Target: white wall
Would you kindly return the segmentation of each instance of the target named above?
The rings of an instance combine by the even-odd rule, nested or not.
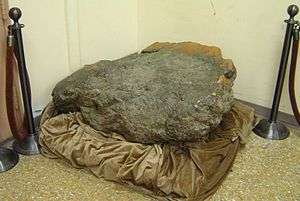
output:
[[[137,0],[126,0],[128,1],[118,0],[113,1],[105,0],[87,0],[83,1],[77,0],[65,0],[66,6],[67,33],[69,42],[69,57],[71,72],[75,71],[83,65],[93,63],[102,59],[116,59],[137,51]]]
[[[137,0],[113,0],[115,1],[107,0],[79,0],[79,24],[80,46],[82,61],[83,64],[93,63],[102,59],[116,59],[137,51]]]
[[[51,92],[56,83],[85,64],[93,63],[101,59],[113,59],[121,57],[137,51],[137,0],[117,0],[113,1],[107,0],[87,0],[83,1],[75,0],[9,0],[10,7],[15,6],[20,7],[23,12],[23,16],[20,21],[26,25],[23,31],[23,36],[26,54],[27,66],[30,76],[32,88],[33,100],[33,107],[38,108],[46,105],[51,97]]]
[[[234,89],[237,98],[265,106],[270,107],[279,63],[285,26],[283,22],[286,17],[286,8],[291,2],[300,4],[300,0],[245,0],[241,1],[233,0],[204,0],[113,0],[10,0],[10,6],[19,6],[23,11],[22,22],[27,26],[23,29],[27,63],[32,84],[33,98],[33,105],[36,107],[45,105],[50,99],[51,90],[57,82],[83,65],[95,62],[101,59],[115,59],[136,51],[156,41],[194,41],[206,44],[218,46],[223,50],[224,57],[233,59],[238,71],[238,76]],[[292,113],[286,89],[282,97],[281,110]],[[300,94],[299,81],[296,94]],[[300,66],[298,65],[297,77],[299,77]]]
[[[238,75],[234,89],[236,97],[251,102],[265,106],[270,107],[276,79],[280,57],[285,26],[282,20],[287,18],[286,9],[289,4],[294,3],[300,5],[300,0],[242,0],[239,1],[235,0],[207,0],[203,1],[199,0],[140,0],[138,3],[139,20],[138,18],[138,47],[142,48],[155,41],[195,41],[205,44],[219,46],[223,51],[224,57],[232,59],[237,67]],[[281,110],[292,113],[287,93],[287,88],[285,88],[281,105]],[[298,82],[297,94],[300,94],[299,79]],[[299,77],[300,73],[300,64],[298,68],[297,76]],[[296,18],[300,19],[300,15]]]
[[[58,0],[43,0],[39,1],[33,0],[9,0],[10,7],[17,6],[21,8],[23,12],[23,15],[20,22],[25,24],[25,26],[22,30],[26,56],[26,61],[31,81],[33,100],[33,106],[38,107],[44,105],[49,101],[51,90],[58,81],[68,75],[69,71],[68,67],[66,27],[65,20],[65,16],[64,1]]]

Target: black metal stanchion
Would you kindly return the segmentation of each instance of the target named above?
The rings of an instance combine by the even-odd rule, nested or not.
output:
[[[21,18],[22,13],[19,8],[11,8],[9,12],[9,17],[15,22],[9,27],[12,31],[13,36],[14,40],[14,51],[17,59],[20,82],[22,94],[23,103],[25,114],[27,133],[26,137],[21,140],[15,140],[13,146],[15,151],[19,153],[24,155],[28,155],[39,154],[39,146],[37,140],[37,132],[34,123],[32,108],[31,101],[31,92],[29,79],[28,74],[26,67],[24,52],[23,46],[22,33],[21,29],[25,26],[19,23],[19,19]]]
[[[19,157],[17,153],[14,151],[10,149],[6,148],[0,147],[0,173],[7,171],[14,167],[18,162],[19,161]]]
[[[270,118],[268,120],[264,119],[261,120],[254,129],[254,133],[264,138],[275,140],[281,140],[287,138],[289,135],[289,131],[287,127],[283,124],[277,121],[278,112],[284,81],[290,51],[293,34],[296,29],[296,25],[300,23],[293,18],[299,13],[299,8],[295,5],[290,5],[287,10],[290,17],[290,19],[284,21],[287,23],[287,27],[284,42],[279,71],[275,90]]]

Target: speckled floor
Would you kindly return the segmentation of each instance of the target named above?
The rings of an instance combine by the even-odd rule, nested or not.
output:
[[[246,147],[241,150],[237,157],[231,172],[215,195],[208,200],[215,201],[250,201],[254,200],[263,201],[300,201],[300,131],[293,130],[291,135],[288,139],[281,141],[269,141],[258,137],[252,134]],[[55,200],[62,201],[66,200],[83,201],[149,201],[153,199],[118,184],[98,179],[85,170],[74,169],[62,162],[57,160],[52,160],[39,156],[26,157],[22,156],[20,162],[15,168],[8,172],[0,174],[0,201],[38,201]]]

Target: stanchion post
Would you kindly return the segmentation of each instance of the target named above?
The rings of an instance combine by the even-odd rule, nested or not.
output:
[[[295,5],[290,5],[287,11],[290,17],[289,19],[284,21],[288,24],[287,25],[286,32],[283,47],[279,69],[277,81],[274,94],[272,107],[270,117],[269,119],[262,119],[256,126],[253,130],[255,134],[264,138],[275,140],[279,140],[286,139],[289,135],[289,129],[283,124],[277,121],[279,107],[284,81],[285,76],[287,67],[293,34],[295,26],[298,22],[293,18],[299,13],[299,8]]]
[[[22,140],[15,140],[13,146],[15,150],[19,153],[24,155],[28,155],[39,154],[39,146],[37,140],[37,132],[35,127],[32,109],[30,83],[26,66],[24,51],[22,35],[21,29],[25,26],[19,23],[19,19],[21,18],[22,14],[21,10],[15,7],[10,9],[9,16],[14,22],[11,26],[12,31],[14,38],[14,44],[15,54],[17,59],[20,82],[22,94],[23,103],[25,114],[27,133],[26,137]]]

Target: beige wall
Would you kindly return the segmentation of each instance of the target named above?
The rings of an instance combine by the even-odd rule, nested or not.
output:
[[[32,86],[33,102],[33,107],[38,108],[46,105],[51,97],[51,91],[57,82],[62,79],[82,65],[92,63],[102,59],[112,59],[121,57],[136,51],[137,49],[137,0],[117,0],[113,1],[107,0],[87,0],[83,1],[75,0],[10,0],[10,6],[17,6],[21,8],[23,12],[23,16],[20,21],[26,25],[23,31],[24,42],[28,69],[30,76]]]
[[[79,24],[80,46],[82,61],[83,64],[93,63],[102,59],[116,59],[137,51],[137,0],[83,0],[79,0]]]
[[[195,0],[87,0],[10,0],[11,7],[16,5],[22,8],[24,14],[21,21],[27,26],[23,29],[27,62],[33,89],[33,105],[36,107],[45,105],[50,99],[51,90],[58,81],[84,64],[92,63],[101,59],[112,59],[124,56],[146,46],[155,41],[194,41],[221,47],[225,57],[233,59],[238,71],[238,77],[234,88],[236,97],[251,102],[269,107],[271,103],[278,67],[285,27],[282,20],[287,17],[285,11],[288,4],[293,3],[299,4],[299,0],[268,0],[264,1],[256,0],[246,1],[228,0],[224,1],[210,0],[203,1]],[[291,113],[287,92],[285,89],[280,110]],[[300,66],[299,65],[297,75],[299,77]],[[296,93],[300,94],[299,86]]]
[[[64,1],[58,0],[43,0],[39,1],[33,0],[10,0],[10,6],[17,6],[21,8],[23,12],[23,15],[20,22],[25,24],[25,26],[22,30],[26,56],[26,61],[31,81],[33,100],[33,106],[38,107],[46,104],[50,97],[50,92],[56,82],[68,75],[69,71],[68,67],[67,44],[65,17]]]
[[[233,59],[238,71],[238,76],[234,88],[236,97],[251,102],[265,106],[270,107],[280,58],[283,37],[285,29],[283,19],[287,18],[286,13],[287,6],[291,3],[296,3],[300,5],[299,0],[233,0],[156,0],[140,0],[138,4],[139,20],[138,26],[139,30],[138,39],[138,47],[142,48],[155,41],[195,41],[207,44],[221,47],[223,51],[224,57]],[[281,110],[291,113],[291,110],[286,87],[282,99]],[[297,93],[300,97],[300,81],[298,78],[298,84]],[[300,77],[300,64],[298,68],[297,76]]]

